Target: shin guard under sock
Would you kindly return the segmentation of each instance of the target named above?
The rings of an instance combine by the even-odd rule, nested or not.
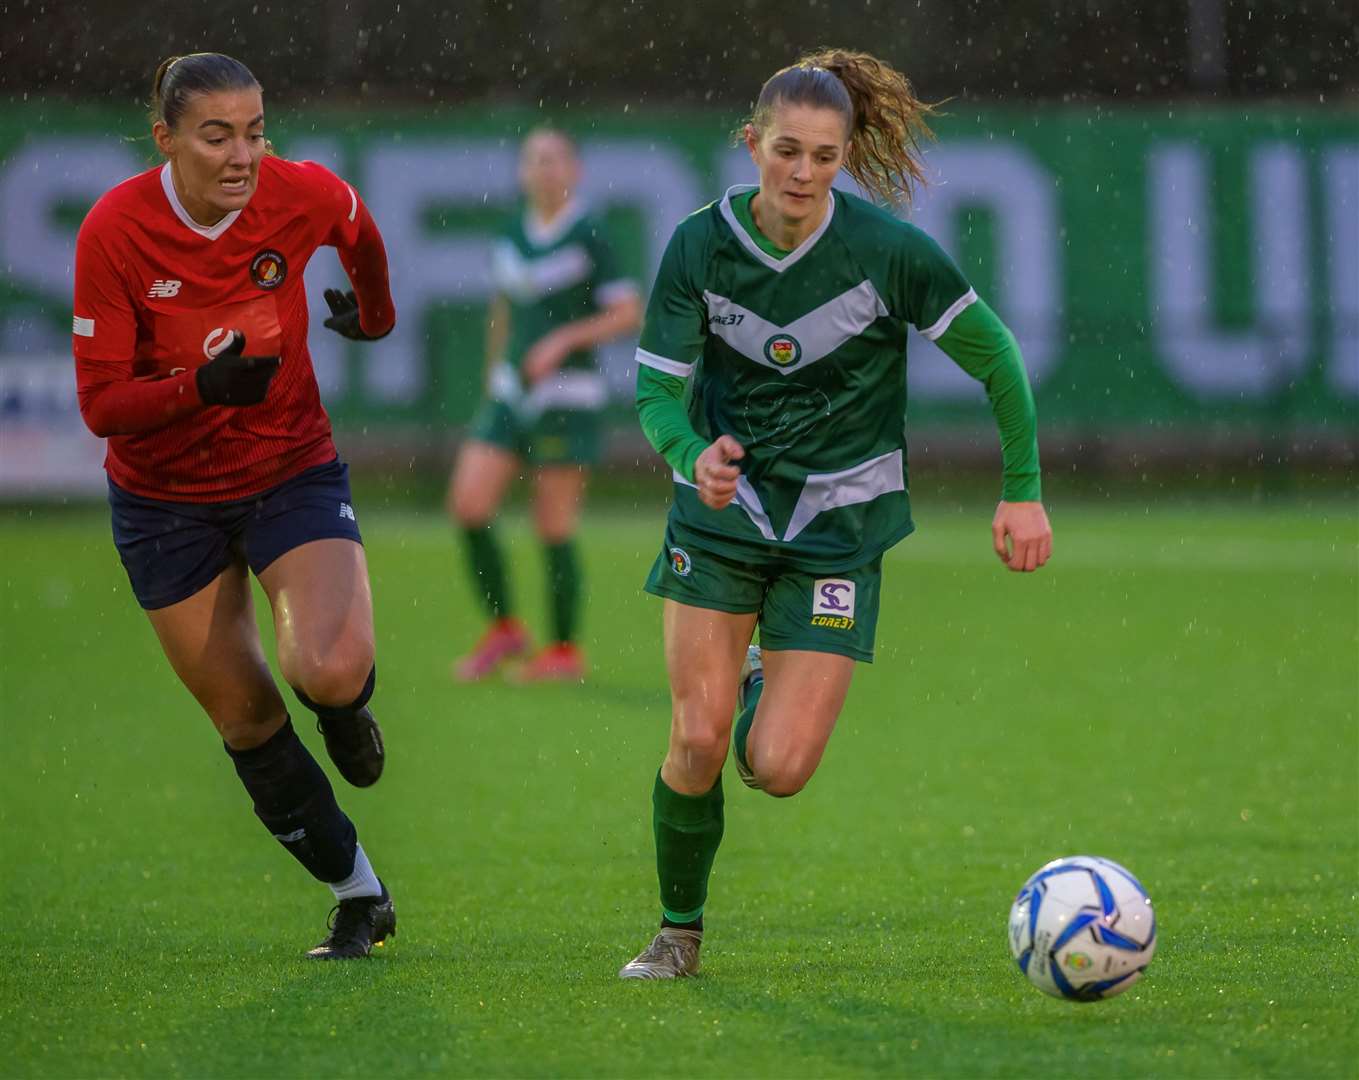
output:
[[[511,614],[511,608],[507,577],[501,548],[492,524],[469,526],[463,530],[467,547],[468,565],[471,574],[473,591],[493,619],[503,618]]]
[[[290,720],[285,720],[283,726],[261,746],[245,750],[226,748],[240,778],[253,801],[256,815],[276,838],[317,880],[327,883],[341,882],[354,872],[357,843],[356,828],[338,806],[326,775],[295,733]]]
[[[553,640],[559,642],[572,642],[577,631],[582,587],[582,578],[575,542],[569,539],[560,543],[546,545],[548,597],[550,610],[552,615]]]
[[[694,796],[677,793],[667,785],[658,773],[653,792],[653,819],[661,900],[664,917],[674,924],[691,924],[702,916],[707,894],[708,879],[724,830],[723,796],[720,775],[713,787],[706,793]]]

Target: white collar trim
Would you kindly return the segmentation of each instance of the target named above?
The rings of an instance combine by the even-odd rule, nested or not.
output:
[[[193,231],[210,240],[216,240],[233,224],[240,214],[240,210],[231,211],[214,225],[209,227],[201,225],[195,221],[181,203],[174,186],[171,165],[168,160],[162,168],[160,175],[163,190],[172,209],[181,222]]]
[[[781,259],[773,257],[763,250],[750,235],[736,216],[731,204],[732,198],[757,189],[758,185],[740,184],[728,188],[719,205],[722,215],[738,239],[752,256],[771,269],[781,273],[797,262],[809,252],[829,227],[835,211],[836,195],[832,188],[825,217],[815,230],[796,248]]]
[[[523,227],[526,238],[536,247],[542,248],[550,246],[556,242],[585,215],[585,207],[576,200],[572,198],[549,223],[539,218],[530,206],[525,209]]]

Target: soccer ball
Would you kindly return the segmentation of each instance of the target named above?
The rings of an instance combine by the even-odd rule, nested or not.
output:
[[[1137,981],[1152,958],[1156,945],[1156,926],[1150,898],[1137,879],[1119,864],[1099,857],[1077,856],[1050,861],[1026,881],[1016,897],[1009,916],[1010,949],[1021,970],[1036,987],[1052,996],[1090,1002],[1117,995]]]

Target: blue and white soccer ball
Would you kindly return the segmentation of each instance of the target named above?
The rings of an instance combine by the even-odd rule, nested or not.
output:
[[[1015,898],[1009,917],[1010,949],[1021,970],[1036,987],[1050,995],[1087,1002],[1115,996],[1137,981],[1152,958],[1156,947],[1156,924],[1150,898],[1136,878],[1119,864],[1099,857],[1077,856],[1051,861],[1028,879]]]

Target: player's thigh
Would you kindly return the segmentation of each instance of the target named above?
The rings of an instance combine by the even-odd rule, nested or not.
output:
[[[470,441],[463,444],[451,475],[447,501],[450,516],[460,524],[472,526],[485,524],[494,517],[519,467],[519,458],[507,449],[487,443]]]
[[[257,574],[273,610],[280,669],[288,683],[322,704],[343,705],[358,697],[373,666],[375,653],[372,598],[364,547],[351,539],[329,538],[307,542],[285,552]]]
[[[460,449],[450,477],[445,507],[453,520],[464,525],[474,526],[487,523],[494,517],[509,485],[519,468],[521,427],[513,411],[502,402],[488,401],[483,403],[470,428],[469,436]]]
[[[872,661],[880,599],[882,571],[880,556],[850,570],[823,574],[794,570],[782,571],[770,584],[761,613],[760,632],[767,680],[747,743],[748,760],[766,790],[779,795],[799,791],[818,766],[848,691],[855,661]]]
[[[549,543],[561,543],[574,535],[577,527],[589,471],[584,465],[572,464],[541,465],[535,473],[533,509],[536,529],[540,537]]]
[[[757,564],[704,550],[678,536],[670,525],[644,587],[647,592],[665,599],[663,618],[666,661],[672,695],[675,730],[681,736],[697,736],[704,730],[725,739],[732,720],[739,672],[766,593],[767,576]]]
[[[848,656],[825,652],[764,649],[763,654],[765,682],[747,744],[747,758],[762,786],[773,794],[794,794],[809,780],[819,764],[845,702],[856,662]]]
[[[246,567],[242,561],[234,561],[204,588],[180,602],[146,612],[165,654],[176,674],[203,708],[228,744],[239,750],[261,744],[280,727],[287,710],[272,678],[260,643]]]
[[[695,794],[708,790],[719,771],[726,753],[735,706],[739,672],[758,617],[756,612],[736,613],[695,606],[669,599],[664,602],[664,647],[672,699],[672,720],[668,756],[661,775],[674,790]]]

